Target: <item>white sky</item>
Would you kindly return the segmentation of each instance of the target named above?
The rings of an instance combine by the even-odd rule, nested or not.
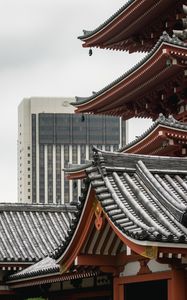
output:
[[[1,84],[0,93],[1,112],[0,125],[0,136],[1,140],[0,155],[0,202],[17,202],[17,108],[22,99],[26,97],[39,96],[66,96],[70,97],[75,96],[90,96],[93,91],[97,91],[113,81],[125,72],[141,59],[142,55],[138,54],[129,54],[121,52],[93,49],[93,55],[90,57],[87,49],[82,48],[81,41],[76,38],[82,34],[83,29],[90,30],[94,29],[108,18],[122,6],[127,1],[123,0],[96,0],[92,1],[84,0],[0,0],[0,80]],[[150,122],[144,121],[131,121],[130,125],[129,136],[131,141],[136,135],[140,135],[150,124]]]

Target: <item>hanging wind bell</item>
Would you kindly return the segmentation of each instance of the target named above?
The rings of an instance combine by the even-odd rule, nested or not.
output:
[[[92,49],[90,47],[89,52],[89,56],[92,56]]]

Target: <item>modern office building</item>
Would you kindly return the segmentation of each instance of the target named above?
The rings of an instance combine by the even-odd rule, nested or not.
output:
[[[92,145],[96,145],[102,149],[115,151],[125,143],[126,139],[126,128],[125,123],[120,118],[105,116],[98,116],[86,114],[74,114],[74,108],[70,103],[76,100],[73,98],[40,98],[35,97],[23,99],[18,108],[18,201],[30,203],[58,203],[58,204],[76,201],[81,192],[81,181],[68,181],[65,177],[63,169],[67,167],[68,163],[79,164],[90,159]]]

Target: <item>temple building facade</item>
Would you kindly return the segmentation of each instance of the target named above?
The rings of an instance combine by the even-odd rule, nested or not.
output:
[[[93,145],[91,159],[81,164],[69,164],[65,171],[69,180],[83,179],[82,193],[76,205],[63,241],[44,258],[21,271],[8,274],[2,282],[13,294],[15,299],[25,299],[38,296],[49,299],[78,300],[86,299],[95,300],[131,300],[137,298],[158,300],[187,300],[187,170],[186,141],[187,123],[186,95],[187,19],[187,3],[183,0],[129,0],[121,9],[93,31],[84,31],[84,35],[80,37],[84,47],[98,47],[105,49],[129,51],[144,51],[148,52],[142,60],[130,70],[98,92],[86,98],[77,97],[75,104],[77,114],[88,113],[122,117],[125,121],[133,117],[154,119],[154,124],[136,140],[116,151],[108,151]],[[11,264],[15,264],[14,257]]]

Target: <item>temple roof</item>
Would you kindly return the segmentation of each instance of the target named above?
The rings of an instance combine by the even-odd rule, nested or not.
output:
[[[130,52],[139,51],[149,51],[154,45],[163,31],[166,30],[171,34],[173,28],[180,29],[180,22],[177,20],[178,16],[184,15],[182,9],[183,1],[171,0],[165,0],[155,1],[147,0],[143,1],[137,0],[129,0],[115,13],[103,23],[95,29],[91,31],[83,30],[83,36],[77,37],[84,42],[83,47],[97,47],[116,50],[125,50]]]
[[[66,281],[81,278],[87,277],[92,277],[96,276],[101,273],[96,267],[82,268],[71,270],[67,273],[65,274],[61,274],[60,269],[60,265],[56,263],[56,261],[50,257],[46,257],[40,261],[31,266],[30,266],[23,270],[17,273],[10,275],[8,279],[8,283],[12,285],[15,289],[20,287],[38,285],[53,282]]]
[[[52,258],[48,256],[38,262],[17,273],[10,276],[10,279],[16,279],[34,277],[40,275],[50,274],[59,273],[60,269],[60,267],[53,258]]]
[[[138,255],[148,257],[152,256],[157,257],[162,257],[169,254],[169,258],[181,257],[187,250],[187,158],[160,157],[156,156],[106,152],[93,147],[94,154],[92,164],[82,166],[87,174],[87,178],[84,182],[83,192],[77,205],[77,210],[72,221],[65,241],[42,262],[9,277],[9,283],[15,287],[31,285],[48,282],[52,282],[74,278],[94,276],[97,272],[98,261],[102,265],[103,260],[107,263],[113,262],[114,266],[123,253],[127,262],[127,247],[131,248]],[[154,254],[144,254],[146,247],[156,249]],[[100,228],[95,227],[100,217],[104,222]],[[88,256],[93,255],[93,261],[89,264]],[[73,166],[74,173],[77,167]],[[95,258],[97,263],[93,264]],[[80,171],[80,167],[76,170]]]
[[[96,114],[105,114],[117,116],[121,116],[125,119],[136,117],[151,118],[155,119],[162,113],[167,116],[172,113],[175,118],[179,111],[178,103],[183,95],[183,90],[186,87],[185,64],[187,53],[187,44],[182,41],[176,36],[170,37],[165,31],[152,50],[136,65],[113,82],[91,96],[86,98],[76,97],[76,103],[72,103],[77,107],[77,112],[88,112]]]
[[[0,253],[0,264],[12,264],[14,265],[24,263],[30,264],[41,259],[53,251],[65,241],[72,218],[73,219],[76,208],[70,205],[46,205],[13,204],[4,203],[6,204],[0,204],[0,238],[1,242]]]
[[[167,119],[163,114],[160,114],[158,119],[143,133],[131,142],[126,145],[119,150],[119,152],[129,153],[144,154],[154,155],[177,156],[186,156],[187,152],[186,153],[187,139],[187,123],[181,122],[173,118],[173,116],[169,116]]]
[[[163,243],[183,243],[187,245],[187,231],[186,227],[187,201],[187,158],[166,157],[120,153],[112,153],[95,149],[93,166],[85,170],[89,178],[103,209],[108,216],[117,228],[130,238],[134,239],[140,242],[144,240],[151,242],[159,241]]]
[[[118,229],[131,238],[136,240],[157,241],[164,242],[185,243],[187,246],[187,231],[186,227],[187,205],[187,159],[180,158],[148,156],[128,154],[114,154],[97,150],[94,157],[95,166],[87,170],[88,176],[89,177],[103,208],[106,213]]]

